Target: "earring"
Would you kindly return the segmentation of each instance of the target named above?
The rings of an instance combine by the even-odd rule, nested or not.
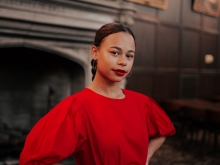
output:
[[[132,69],[127,76],[128,77],[130,77],[132,74]]]

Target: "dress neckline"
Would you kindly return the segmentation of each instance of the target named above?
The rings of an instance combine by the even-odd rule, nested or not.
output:
[[[121,89],[125,96],[124,98],[113,98],[102,95],[96,92],[89,88],[85,88],[85,90],[89,91],[94,94],[103,98],[111,100],[120,100],[118,101],[123,100],[125,100],[127,97],[125,90],[126,89]]]

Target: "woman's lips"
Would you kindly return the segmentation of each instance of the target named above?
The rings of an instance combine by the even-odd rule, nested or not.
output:
[[[112,70],[114,71],[116,75],[120,76],[124,76],[126,73],[126,71],[125,70],[115,69],[117,70]]]

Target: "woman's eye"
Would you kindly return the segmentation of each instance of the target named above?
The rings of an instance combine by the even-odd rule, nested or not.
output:
[[[127,54],[126,57],[129,58],[133,58],[133,55]]]
[[[118,54],[119,56],[119,52],[113,51],[112,54],[117,56]]]

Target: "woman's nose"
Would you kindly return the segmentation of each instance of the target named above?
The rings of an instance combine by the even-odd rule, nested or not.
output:
[[[127,64],[126,58],[124,57],[120,57],[118,60],[118,64],[124,66],[128,65]]]

